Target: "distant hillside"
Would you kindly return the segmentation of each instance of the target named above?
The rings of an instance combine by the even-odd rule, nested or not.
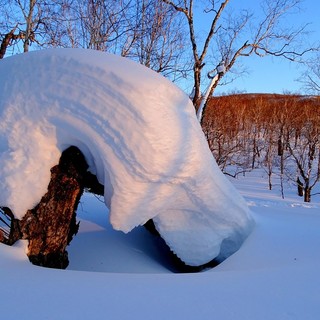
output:
[[[215,107],[224,105],[229,106],[245,106],[252,107],[257,106],[280,107],[284,104],[290,104],[300,106],[310,105],[315,106],[320,106],[320,96],[308,95],[297,95],[275,94],[269,94],[265,93],[255,94],[257,93],[252,94],[248,93],[249,94],[237,94],[218,96],[211,98],[208,104],[208,111]]]
[[[311,190],[320,178],[320,96],[312,96],[269,94],[236,94],[225,96],[213,97],[210,101],[203,120],[203,129],[205,133],[211,150],[222,170],[227,173],[235,175],[240,172],[251,170],[258,167],[263,167],[269,175],[269,188],[272,189],[272,178],[274,174],[281,175],[282,179],[290,180],[300,186],[306,201],[310,201]]]

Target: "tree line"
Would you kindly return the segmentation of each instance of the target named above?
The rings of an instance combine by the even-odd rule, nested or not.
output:
[[[202,125],[211,150],[220,168],[226,173],[234,175],[257,168],[262,168],[267,172],[269,189],[273,188],[273,179],[275,175],[280,177],[282,194],[284,179],[290,179],[297,187],[299,195],[304,197],[304,201],[310,202],[312,189],[320,179],[320,96],[312,96],[264,94],[257,95],[251,94],[230,95],[211,98]]]

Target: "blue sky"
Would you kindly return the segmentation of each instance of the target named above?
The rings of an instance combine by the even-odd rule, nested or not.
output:
[[[249,73],[237,79],[229,85],[221,87],[215,93],[238,91],[244,91],[250,93],[274,93],[295,92],[301,92],[302,85],[297,80],[303,71],[303,68],[295,63],[290,62],[282,58],[266,57],[261,58],[253,56],[242,59],[242,63]],[[306,45],[320,40],[319,34],[320,30],[320,4],[319,0],[305,0],[302,4],[302,10],[297,14],[291,14],[285,22],[288,27],[294,27],[310,23],[308,28],[311,32],[305,40]],[[229,6],[241,6],[250,10],[255,14],[257,11],[257,7],[260,2],[259,0],[253,0],[238,2],[238,0],[234,0],[229,2]],[[202,25],[205,22],[201,21]]]

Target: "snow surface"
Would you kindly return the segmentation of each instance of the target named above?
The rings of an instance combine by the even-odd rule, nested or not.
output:
[[[261,178],[261,172],[233,181],[252,210],[256,223],[254,231],[240,249],[217,267],[208,271],[194,274],[173,274],[165,267],[166,263],[158,256],[148,233],[142,228],[137,228],[127,235],[116,231],[109,227],[103,204],[90,195],[84,197],[78,213],[81,218],[80,230],[69,248],[71,263],[68,270],[45,269],[31,265],[24,254],[25,242],[19,242],[14,247],[0,246],[1,319],[11,320],[22,319],[45,320],[99,320],[105,318],[119,320],[135,319],[174,320],[181,319],[192,320],[196,319],[207,320],[217,319],[230,320],[315,320],[319,318],[320,310],[320,250],[320,197],[315,196],[312,203],[306,204],[292,192],[286,192],[286,198],[282,201],[279,189],[268,190],[267,177]]]
[[[252,230],[253,222],[248,208],[244,200],[222,174],[213,159],[191,103],[187,96],[169,81],[152,71],[129,60],[100,52],[77,49],[55,49],[19,55],[2,60],[0,64],[0,88],[1,92],[0,109],[0,205],[10,207],[17,218],[22,218],[26,211],[34,207],[46,192],[50,177],[50,168],[57,164],[62,151],[72,145],[77,146],[84,154],[91,171],[105,187],[104,201],[110,212],[110,220],[114,229],[127,232],[153,218],[155,226],[172,250],[189,265],[201,265],[217,257],[222,260],[237,250]]]

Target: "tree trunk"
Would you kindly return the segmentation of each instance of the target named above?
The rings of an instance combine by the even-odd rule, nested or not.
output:
[[[70,242],[78,230],[78,225],[76,222],[76,211],[79,201],[84,189],[84,179],[88,166],[81,152],[76,147],[71,147],[62,153],[59,164],[51,169],[51,180],[49,184],[47,193],[43,196],[39,204],[34,208],[28,211],[20,223],[20,229],[23,239],[29,239],[28,252],[29,261],[37,265],[58,268],[66,268],[68,264],[68,256],[66,251],[66,247]]]
[[[268,182],[269,190],[272,190],[272,177],[271,179],[272,175],[272,171],[270,169],[268,172]]]
[[[311,188],[309,187],[305,187],[304,192],[304,202],[311,202]]]
[[[15,40],[23,39],[25,38],[25,34],[23,32],[19,32],[19,34],[14,34],[16,27],[9,32],[10,33],[5,34],[1,42],[0,47],[0,59],[3,59],[6,53],[7,49],[10,45],[11,42]]]
[[[297,181],[297,187],[298,195],[301,197],[304,195],[303,184],[298,176]]]
[[[62,153],[59,163],[51,169],[51,178],[47,192],[42,198],[38,205],[28,211],[22,220],[15,219],[9,208],[0,208],[0,220],[5,223],[5,228],[0,229],[0,242],[11,245],[19,239],[25,239],[29,241],[27,254],[30,261],[34,264],[47,267],[60,268],[66,268],[69,262],[66,248],[78,230],[78,225],[76,221],[76,210],[81,196],[85,188],[102,195],[104,189],[102,185],[98,183],[96,177],[87,171],[88,166],[83,155],[79,149],[75,147],[70,147]]]

